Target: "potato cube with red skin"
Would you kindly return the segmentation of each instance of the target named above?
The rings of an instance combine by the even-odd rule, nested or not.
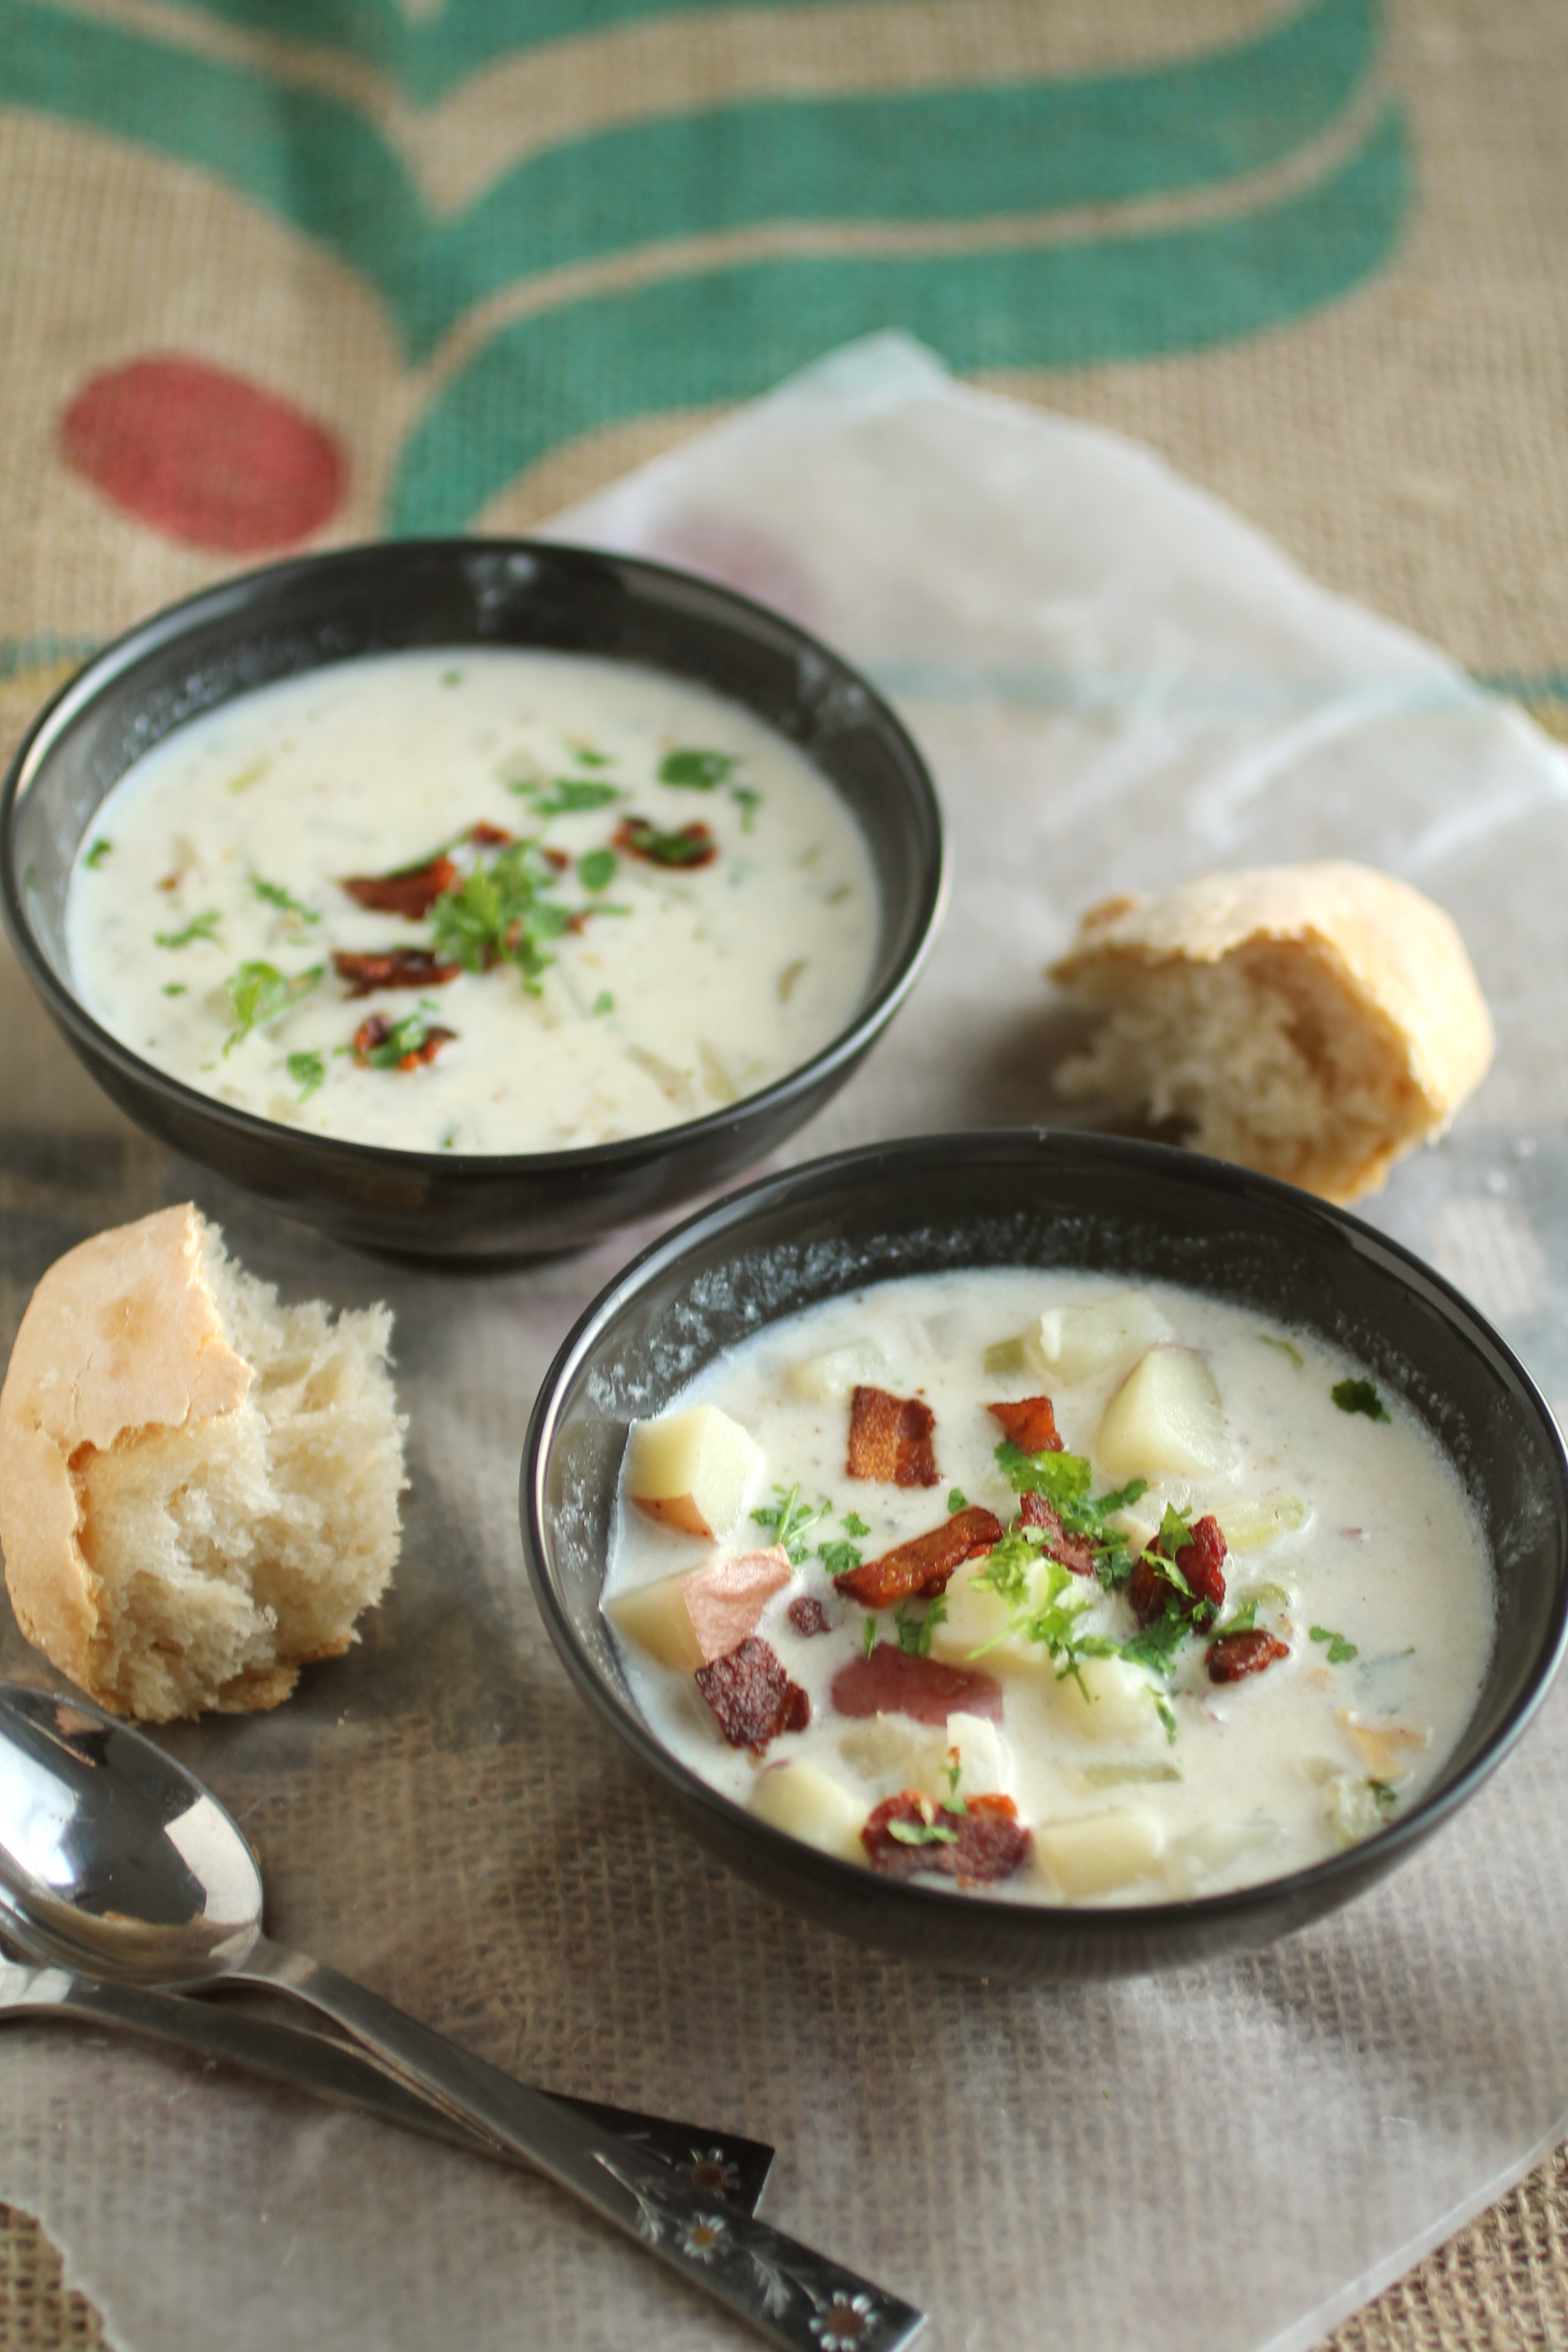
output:
[[[762,1451],[743,1428],[714,1406],[701,1405],[634,1424],[629,1436],[626,1486],[631,1501],[649,1517],[681,1532],[714,1540],[737,1524],[763,1464]]]
[[[793,1570],[783,1548],[776,1547],[708,1564],[620,1593],[605,1605],[617,1628],[668,1668],[689,1673],[734,1649],[754,1631],[769,1599],[792,1579]]]

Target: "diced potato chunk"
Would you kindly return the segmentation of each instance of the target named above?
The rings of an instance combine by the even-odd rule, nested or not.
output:
[[[1069,1821],[1035,1825],[1036,1851],[1062,1895],[1070,1901],[1100,1895],[1150,1875],[1157,1868],[1164,1843],[1163,1824],[1152,1814],[1134,1809],[1113,1809]]]
[[[1061,1727],[1092,1740],[1142,1743],[1166,1737],[1154,1706],[1155,1687],[1142,1668],[1119,1658],[1101,1657],[1083,1659],[1077,1674],[1055,1682],[1056,1719]]]
[[[652,1517],[682,1532],[714,1539],[735,1527],[763,1465],[763,1453],[747,1432],[716,1407],[701,1405],[633,1425],[628,1444],[627,1490],[634,1503]]]
[[[868,1857],[859,1834],[869,1810],[831,1777],[805,1761],[794,1761],[768,1767],[758,1774],[750,1797],[750,1809],[763,1820],[821,1851],[846,1860],[867,1864]]]
[[[1173,1339],[1173,1328],[1148,1295],[1132,1289],[1102,1298],[1046,1310],[1031,1340],[1047,1373],[1068,1383],[1092,1379],[1129,1364],[1154,1344]]]
[[[1020,1669],[1054,1671],[1047,1645],[1007,1632],[1012,1614],[1008,1602],[990,1588],[978,1586],[974,1580],[986,1566],[984,1558],[961,1568],[952,1578],[945,1591],[946,1616],[931,1632],[931,1654],[951,1664],[975,1664],[989,1672]]]
[[[710,1564],[623,1592],[605,1604],[616,1627],[667,1667],[688,1674],[731,1651],[753,1632],[769,1598],[791,1579],[793,1573],[786,1553],[778,1548]]]
[[[1211,1475],[1226,1466],[1229,1452],[1220,1393],[1204,1355],[1190,1348],[1163,1344],[1152,1348],[1142,1357],[1107,1404],[1094,1448],[1096,1460],[1107,1475],[1121,1480],[1169,1472],[1194,1476]]]
[[[858,1385],[888,1386],[893,1370],[880,1348],[868,1339],[858,1339],[805,1360],[789,1368],[787,1378],[794,1393],[809,1402],[836,1402],[847,1399]]]
[[[910,1786],[942,1803],[951,1802],[956,1786],[951,1776],[955,1760],[958,1768],[956,1792],[961,1799],[985,1793],[1010,1794],[1012,1786],[1012,1756],[1007,1744],[994,1722],[960,1710],[950,1715],[942,1737],[924,1742],[917,1759]]]
[[[902,1786],[912,1780],[922,1746],[922,1737],[908,1718],[878,1714],[858,1723],[838,1738],[838,1750],[852,1770],[870,1780],[893,1780]]]
[[[1287,1497],[1272,1502],[1259,1502],[1242,1498],[1218,1506],[1215,1513],[1230,1552],[1259,1549],[1305,1527],[1310,1516],[1307,1507],[1296,1498]]]

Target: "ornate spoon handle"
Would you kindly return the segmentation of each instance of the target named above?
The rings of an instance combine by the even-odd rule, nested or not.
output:
[[[924,2315],[827,2258],[756,2219],[727,2210],[651,2156],[591,2120],[485,2066],[469,2054],[337,1972],[258,1937],[237,1978],[296,1996],[331,2018],[426,2095],[576,2195],[684,2277],[789,2352],[901,2352],[924,2326]]]

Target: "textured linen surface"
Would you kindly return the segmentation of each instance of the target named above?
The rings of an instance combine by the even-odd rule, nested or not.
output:
[[[1568,295],[1561,263],[1568,19],[1554,1],[840,0],[840,5],[255,0],[0,0],[0,310],[10,330],[0,386],[0,725],[10,738],[80,653],[158,604],[251,560],[385,530],[530,527],[847,337],[901,326],[969,376],[1144,438],[1280,540],[1311,573],[1416,628],[1561,729],[1568,693]],[[360,1652],[270,1723],[179,1735],[242,1806],[267,1854],[275,1924],[535,2078],[721,2119],[779,2139],[775,2216],[937,2308],[943,2343],[1031,2340],[1058,2315],[1064,2342],[1165,2338],[1171,2297],[1205,2342],[1303,2341],[1458,2223],[1563,2119],[1560,1998],[1530,1939],[1561,1932],[1560,1706],[1452,1839],[1349,1920],[1226,1977],[1062,1998],[931,1984],[804,1933],[677,1844],[569,1699],[519,1587],[510,1483],[530,1389],[576,1302],[623,1252],[504,1286],[407,1282],[321,1250],[163,1163],[68,1065],[7,962],[0,981],[5,1339],[37,1272],[81,1233],[195,1188],[261,1270],[341,1298],[394,1295],[419,1433],[418,1480],[399,1593]],[[1562,1400],[1560,822],[1537,755],[1385,636],[1351,691],[1265,718],[1194,713],[1173,668],[1067,626],[1059,545],[1030,546],[1018,498],[981,534],[950,478],[937,549],[876,564],[870,495],[834,505],[847,561],[826,579],[794,504],[624,509],[618,527],[795,608],[878,666],[936,758],[959,849],[947,945],[886,1046],[798,1151],[942,1119],[1031,1117],[1046,1107],[1037,973],[1077,895],[1289,846],[1278,811],[1327,779],[1311,845],[1384,856],[1455,907],[1505,1020],[1500,1070],[1444,1153],[1399,1171],[1381,1213],[1488,1305]],[[49,2219],[120,2345],[515,2335],[549,2342],[714,2340],[711,2320],[554,2198],[492,2171],[128,2048],[14,2028],[0,2048],[0,2194]],[[1561,2158],[1341,2332],[1346,2347],[1568,2342]],[[37,2229],[0,2210],[0,2344],[88,2342],[97,2322],[56,2285]],[[933,602],[930,572],[952,538],[1039,562],[1040,626]],[[1337,743],[1373,724],[1382,662],[1404,746],[1364,803],[1334,800]],[[1428,792],[1421,723],[1464,773]],[[1237,2248],[1236,2223],[1284,2210],[1291,2232]],[[408,1842],[449,1796],[451,1813],[416,1875]]]

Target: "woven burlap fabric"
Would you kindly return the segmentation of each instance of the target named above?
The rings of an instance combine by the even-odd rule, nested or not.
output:
[[[1392,102],[1409,161],[1384,250],[1336,287],[1331,254],[1306,308],[1210,341],[1050,366],[950,353],[973,377],[1145,438],[1277,536],[1317,576],[1428,635],[1479,673],[1510,683],[1550,723],[1562,709],[1568,641],[1568,295],[1561,257],[1568,19],[1552,0],[1389,8],[1373,60],[1322,126],[1238,183],[1142,195],[1137,226],[1151,232],[1257,208],[1353,159]],[[8,558],[0,584],[0,717],[11,736],[80,648],[242,560],[153,528],[60,458],[60,416],[84,383],[152,353],[187,352],[277,393],[329,430],[350,454],[344,497],[310,543],[356,538],[393,521],[400,464],[432,400],[530,295],[488,297],[430,349],[416,351],[364,275],[196,158],[171,154],[132,123],[83,120],[44,94],[47,75],[5,92],[3,173],[11,229],[0,264],[9,330],[0,487]],[[930,0],[800,12],[740,10],[710,23],[650,18],[547,46],[519,74],[503,59],[477,65],[415,121],[430,184],[448,208],[473,192],[487,152],[742,99],[773,89],[816,95],[1163,66],[1247,39],[1278,12],[1237,4],[1036,7],[1019,0]],[[1345,2346],[1495,2346],[1568,2340],[1568,2276],[1559,2158],[1342,2331]],[[507,529],[532,523],[684,434],[723,404],[697,379],[649,402],[559,399],[554,443],[470,509],[428,519]],[[7,1173],[10,1198],[58,1205],[60,1181],[41,1130],[94,1129],[121,1158],[113,1192],[126,1214],[159,1197],[159,1164],[56,1059],[41,1029],[23,1082],[29,1141]],[[217,65],[274,63],[409,138],[410,107],[370,64],[298,57],[300,43],[201,13],[151,33]],[[707,260],[805,249],[816,256],[994,241],[962,219],[943,225],[819,221],[714,230]],[[88,2317],[46,2284],[47,2252],[26,2221],[1,2231],[0,2345],[89,2342]],[[601,289],[636,289],[649,278],[647,256],[595,260]],[[81,22],[122,30],[146,14],[110,3]],[[1107,211],[1089,194],[1074,215],[1078,232],[1106,233]]]

